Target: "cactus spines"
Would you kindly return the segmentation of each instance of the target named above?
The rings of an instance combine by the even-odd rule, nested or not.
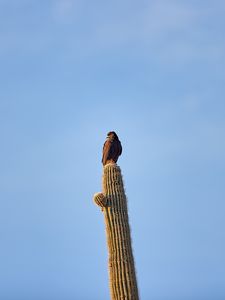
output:
[[[101,192],[94,194],[94,199],[93,199],[96,205],[99,205],[97,206],[101,207],[101,208],[103,212],[103,208],[107,205],[107,199],[103,193]]]
[[[111,297],[112,300],[139,300],[134,261],[132,250],[130,231],[127,207],[127,201],[124,189],[122,177],[120,168],[114,163],[110,163],[105,165],[103,173],[103,193],[95,194],[94,199],[95,203],[99,203],[99,199],[107,199],[107,203],[103,210],[106,227],[106,231],[109,257],[109,281]],[[101,204],[102,200],[100,200]]]

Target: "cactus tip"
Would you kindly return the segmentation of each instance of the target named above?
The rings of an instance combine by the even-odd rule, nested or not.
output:
[[[103,193],[101,192],[97,193],[95,193],[94,196],[93,201],[94,199],[95,204],[102,208],[102,211],[105,206],[106,208],[107,203],[107,199]]]

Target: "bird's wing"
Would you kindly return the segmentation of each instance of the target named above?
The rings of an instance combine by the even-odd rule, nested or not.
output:
[[[115,162],[117,162],[119,156],[120,156],[122,152],[122,148],[121,144],[119,140],[117,140],[113,142],[112,157]]]
[[[122,153],[122,146],[120,141],[118,141],[119,143],[118,142],[119,146],[119,155],[123,154]]]

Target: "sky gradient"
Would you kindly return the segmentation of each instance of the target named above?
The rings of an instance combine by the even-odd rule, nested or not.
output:
[[[123,154],[118,162],[123,174],[128,200],[129,214],[140,295],[142,300],[225,300],[225,138],[225,1],[155,1],[108,1],[55,0],[50,1],[20,0],[0,0],[0,137],[1,141],[0,172],[0,299],[9,300],[102,300],[109,299],[106,242],[103,215],[93,202],[93,194],[101,190],[101,151],[107,132],[113,129],[117,132],[123,146]]]

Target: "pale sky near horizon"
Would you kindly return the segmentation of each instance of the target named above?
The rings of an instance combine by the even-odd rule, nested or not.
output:
[[[165,1],[109,1],[65,0],[38,1],[32,0],[0,0],[0,144],[0,300],[104,300],[109,299],[106,239],[102,212],[93,204],[93,194],[101,190],[101,151],[107,132],[113,129],[117,132],[123,146],[123,154],[118,163],[122,170],[127,194],[134,253],[141,300],[225,300],[225,138],[225,1]]]

